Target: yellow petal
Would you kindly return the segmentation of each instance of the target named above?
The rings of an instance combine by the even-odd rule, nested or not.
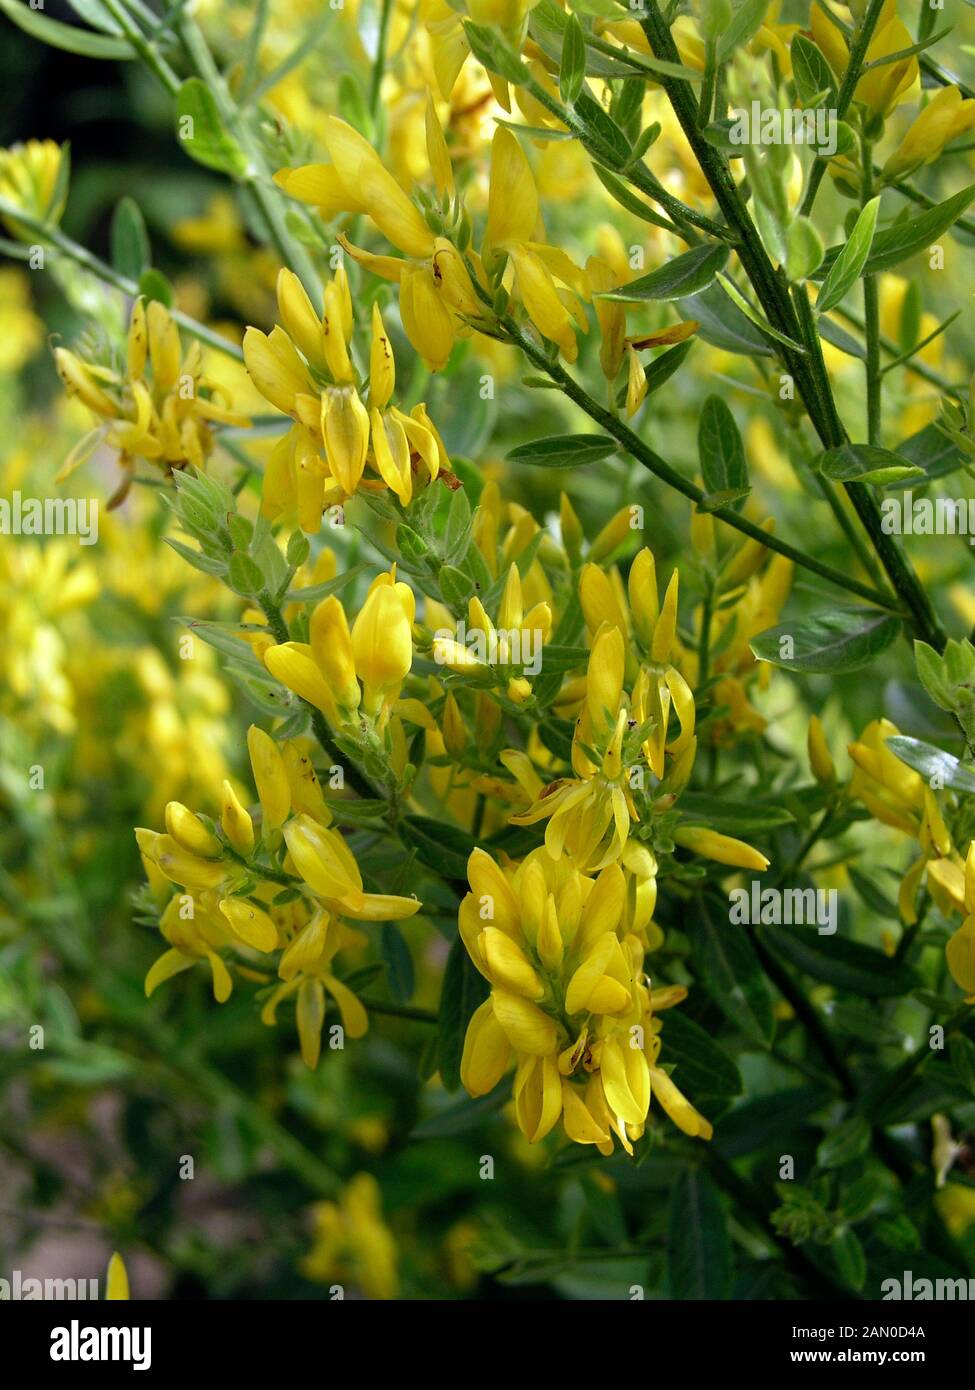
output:
[[[537,190],[529,163],[514,133],[506,127],[498,126],[492,142],[491,165],[486,243],[487,247],[502,246],[513,241],[526,242],[534,236],[539,213]]]
[[[558,1049],[558,1030],[554,1021],[529,1000],[505,990],[495,989],[492,993],[494,1011],[497,1019],[515,1050],[535,1056],[550,1055]]]
[[[491,998],[482,1003],[471,1017],[466,1033],[460,1071],[461,1081],[470,1096],[476,1097],[492,1091],[506,1071],[510,1060],[511,1046],[505,1033],[495,1015]]]

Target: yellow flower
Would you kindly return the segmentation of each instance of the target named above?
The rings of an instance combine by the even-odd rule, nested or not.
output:
[[[124,1301],[130,1298],[128,1274],[122,1257],[117,1251],[112,1254],[108,1266],[106,1280],[106,1301]]]
[[[219,828],[176,801],[166,805],[166,834],[140,828],[135,833],[153,890],[163,896],[176,884],[185,891],[169,896],[160,914],[159,929],[169,947],[150,968],[144,986],[148,997],[165,981],[201,962],[209,964],[216,1001],[225,1002],[233,991],[233,973],[256,979],[250,960],[281,952],[277,971],[283,983],[270,994],[261,1017],[273,1024],[278,1004],[293,993],[298,995],[297,1019],[303,1057],[309,1067],[317,1064],[327,991],[338,1003],[346,1033],[357,1038],[367,1030],[364,1006],[332,970],[336,953],[361,943],[363,938],[342,920],[385,921],[409,917],[421,907],[417,899],[365,892],[358,864],[344,837],[334,826],[310,760],[293,740],[280,745],[254,726],[248,733],[248,747],[260,802],[258,823],[227,780],[223,785]],[[290,890],[281,904],[282,887]]]
[[[137,459],[152,461],[168,473],[191,464],[202,470],[214,445],[213,423],[242,427],[250,424],[246,417],[231,411],[225,390],[205,374],[201,345],[195,340],[183,355],[177,325],[163,303],[138,299],[132,305],[127,342],[127,359],[125,373],[84,360],[71,350],[59,347],[54,350],[56,367],[68,394],[78,398],[102,423],[80,442],[57,475],[60,482],[87,459],[101,440],[119,451],[119,462],[127,473],[115,502],[121,501],[127,491]]]
[[[610,864],[595,878],[587,877],[565,856],[554,861],[544,850],[535,850],[518,866],[503,870],[484,850],[474,850],[467,869],[471,890],[460,905],[459,930],[474,964],[489,983],[492,993],[469,1020],[461,1068],[462,1082],[473,1097],[491,1092],[514,1061],[514,1099],[517,1124],[531,1143],[544,1138],[561,1119],[565,1135],[573,1142],[596,1145],[604,1155],[612,1153],[614,1133],[627,1152],[643,1133],[653,1093],[683,1132],[709,1138],[711,1130],[657,1063],[661,1043],[653,993],[643,972],[643,944],[625,925],[626,884],[620,865]],[[661,1007],[679,1001],[683,990],[661,997]]]
[[[824,786],[830,786],[836,782],[836,770],[830,753],[821,722],[817,715],[812,715],[809,722],[807,744],[811,770],[816,780]]]
[[[917,57],[912,54],[905,58],[865,71],[858,81],[854,94],[854,101],[863,105],[876,117],[884,118],[917,82],[919,71]],[[885,1],[865,56],[865,68],[878,60],[911,48],[915,38],[896,14],[896,0]],[[849,53],[841,33],[815,4],[810,10],[810,27],[813,38],[827,58],[837,76],[841,78],[848,65]]]
[[[49,140],[31,140],[0,150],[0,198],[49,224],[59,223],[65,205],[67,188],[67,148]],[[26,241],[35,240],[35,234],[14,219],[4,215],[3,222],[12,235]]]
[[[947,145],[975,125],[975,99],[963,100],[959,89],[950,86],[938,89],[913,122],[898,147],[885,163],[883,171],[885,179],[891,181],[905,177],[922,165],[933,162]]]
[[[705,857],[725,865],[750,869],[761,872],[768,868],[770,862],[765,856],[743,841],[704,827],[688,826],[676,828],[673,836],[675,843]]]
[[[526,825],[547,819],[545,842],[549,855],[556,860],[566,849],[583,872],[596,872],[620,857],[629,835],[631,820],[639,820],[630,785],[630,760],[624,756],[624,739],[629,730],[629,704],[623,688],[624,644],[620,629],[606,625],[598,633],[589,658],[585,703],[575,729],[572,752],[573,768],[577,775],[542,788],[517,756],[502,754],[502,759],[534,801],[527,810],[510,818],[513,824]]]
[[[492,144],[487,227],[481,256],[488,276],[496,276],[507,260],[513,268],[515,289],[530,320],[543,336],[557,343],[566,360],[574,362],[579,352],[573,324],[586,331],[588,326],[578,299],[591,297],[587,277],[563,251],[535,239],[541,226],[538,196],[530,165],[513,131],[499,125]]]
[[[334,595],[321,601],[311,617],[310,628],[311,644],[289,642],[267,648],[263,653],[264,664],[274,677],[324,713],[335,728],[355,724],[359,705],[378,731],[384,729],[413,659],[412,627],[415,620],[415,598],[408,584],[396,581],[394,572],[376,577],[350,631],[342,605]]]
[[[359,1287],[368,1299],[394,1300],[398,1292],[397,1255],[395,1239],[382,1219],[380,1190],[374,1178],[361,1172],[348,1182],[337,1202],[319,1202],[313,1207],[314,1225],[312,1248],[301,1262],[302,1273],[315,1282],[340,1285],[346,1280]]]
[[[244,336],[244,357],[253,382],[270,403],[292,417],[296,424],[276,445],[267,464],[261,508],[270,519],[295,510],[303,530],[317,533],[324,509],[361,489],[371,492],[389,487],[406,507],[422,482],[428,484],[449,468],[449,459],[440,436],[421,402],[407,415],[391,404],[395,381],[395,361],[378,306],[373,305],[369,379],[364,387],[369,405],[363,403],[350,351],[354,322],[347,278],[341,266],[325,288],[323,314],[317,315],[300,281],[290,270],[281,269],[276,287],[281,324],[268,335],[251,326]]]
[[[511,563],[499,606],[496,625],[476,595],[469,600],[466,628],[467,645],[457,640],[451,627],[440,627],[433,636],[432,652],[434,660],[462,676],[503,689],[508,699],[522,705],[532,693],[532,681],[543,669],[543,648],[550,634],[553,620],[552,609],[547,601],[536,602],[526,611],[522,580],[517,565]]]
[[[366,213],[386,239],[408,259],[373,255],[350,244],[342,234],[338,239],[348,253],[368,269],[401,285],[400,306],[404,330],[411,343],[434,371],[445,365],[460,327],[456,314],[478,314],[479,303],[460,253],[447,237],[434,233],[421,211],[387,170],[370,144],[340,117],[328,117],[325,124],[325,142],[332,163],[279,171],[275,179],[289,195],[316,206],[327,221],[340,212]],[[445,182],[445,148],[436,140],[437,122],[433,113],[428,124],[431,162],[441,182]]]
[[[434,68],[441,94],[445,98],[449,97],[471,50],[463,25],[465,12],[476,24],[499,27],[510,42],[520,49],[525,39],[527,17],[538,0],[467,0],[466,4],[450,5],[444,0],[423,0],[420,9],[421,17],[432,43]],[[510,110],[506,81],[494,74],[488,73],[496,99],[506,110]]]
[[[870,722],[857,741],[848,746],[855,766],[849,789],[850,795],[859,799],[876,819],[908,835],[919,843],[921,854],[905,873],[899,892],[898,903],[902,919],[909,925],[917,921],[915,901],[920,884],[924,879],[937,904],[946,912],[957,910],[975,911],[975,896],[969,908],[962,872],[962,861],[954,847],[934,792],[920,775],[900,760],[887,745],[889,739],[900,732],[890,721],[884,719]]]
[[[915,838],[919,838],[924,805],[924,782],[920,775],[898,758],[887,745],[888,739],[900,733],[897,727],[886,719],[872,721],[848,750],[855,766],[850,788],[851,794],[861,800],[875,818]]]

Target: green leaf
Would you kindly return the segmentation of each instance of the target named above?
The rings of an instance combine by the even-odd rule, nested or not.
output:
[[[735,50],[749,42],[762,24],[768,6],[765,0],[743,0],[742,4],[738,7],[731,22],[719,39],[717,47],[717,61],[722,64]]]
[[[441,566],[438,575],[439,588],[444,601],[452,611],[466,611],[466,606],[475,588],[474,581],[463,571],[453,566],[445,564]]]
[[[925,212],[899,219],[893,226],[876,234],[865,267],[868,273],[889,270],[931,245],[963,215],[975,197],[975,183]],[[841,248],[830,248],[823,265],[828,269],[842,253]]]
[[[478,25],[469,20],[463,20],[463,27],[474,56],[484,67],[518,86],[524,85],[529,80],[529,70],[499,32],[490,27]]]
[[[114,267],[120,274],[137,283],[151,264],[151,251],[145,223],[139,205],[127,194],[119,200],[113,213],[110,231],[111,260]]]
[[[472,1099],[468,1097],[444,1107],[419,1123],[409,1134],[411,1139],[441,1138],[463,1133],[478,1127],[496,1113],[510,1099],[510,1086],[500,1083],[490,1094]]]
[[[820,470],[824,476],[834,481],[851,482],[880,485],[922,476],[924,471],[915,464],[907,462],[890,450],[871,445],[847,443],[828,451],[822,456]]]
[[[874,882],[853,865],[847,865],[847,873],[854,888],[863,901],[874,913],[889,920],[900,922],[900,915],[896,904],[891,901]]]
[[[139,292],[148,301],[157,301],[172,309],[174,296],[172,284],[163,273],[153,268],[145,270],[139,278]]]
[[[750,794],[738,801],[721,799],[701,792],[686,791],[681,793],[679,809],[686,825],[703,825],[723,833],[738,835],[765,834],[794,820],[792,813],[784,806],[763,803]]]
[[[552,0],[541,0],[530,10],[529,32],[541,49],[557,64],[561,62],[563,38],[569,16]],[[620,61],[590,49],[586,56],[586,74],[597,77],[620,77],[632,70],[625,60],[625,53],[621,50]],[[585,12],[585,6],[577,6],[581,12]]]
[[[734,416],[725,401],[719,395],[711,395],[706,398],[700,413],[698,431],[698,447],[699,465],[708,494],[722,494],[722,504],[744,498],[750,490],[744,447]]]
[[[894,997],[908,992],[918,984],[917,976],[907,965],[894,961],[882,952],[859,943],[833,936],[821,936],[813,929],[793,926],[775,931],[774,938],[766,928],[759,929],[763,938],[777,954],[783,957],[798,969],[818,980],[866,997]]]
[[[697,335],[709,344],[735,354],[750,356],[772,356],[774,351],[764,336],[754,328],[751,322],[732,301],[717,280],[703,292],[681,300],[677,306],[684,317],[696,319],[700,325]]]
[[[189,156],[201,165],[240,178],[247,172],[248,162],[245,153],[225,128],[215,99],[209,88],[200,78],[192,77],[183,82],[175,97],[176,127],[177,137]]]
[[[475,841],[467,832],[438,820],[416,815],[408,815],[402,821],[400,827],[401,836],[407,847],[415,850],[419,860],[444,876],[467,882],[467,861],[475,846]]]
[[[645,370],[646,394],[650,395],[664,385],[680,366],[695,344],[693,338],[688,338],[667,350],[652,360]]]
[[[899,630],[899,619],[874,608],[840,607],[793,623],[781,624],[758,635],[750,643],[753,654],[759,659],[793,672],[832,674],[858,670],[866,666],[895,640]]]
[[[852,1229],[846,1229],[833,1241],[831,1246],[838,1272],[845,1283],[856,1290],[862,1289],[866,1278],[867,1268],[866,1259],[861,1242]]]
[[[864,64],[863,72],[881,68],[890,64],[901,61],[924,51],[934,45],[951,32],[951,25],[910,45],[882,55]]]
[[[936,423],[930,423],[898,445],[896,451],[899,456],[922,469],[928,480],[944,477],[962,468],[968,461],[967,456]],[[906,480],[899,486],[910,487],[910,480]]]
[[[571,14],[564,28],[559,76],[559,91],[563,101],[570,106],[574,104],[583,88],[586,72],[586,51],[585,36],[580,22],[576,14]]]
[[[587,90],[583,89],[577,97],[574,108],[576,116],[583,129],[583,142],[595,159],[603,161],[609,156],[611,164],[618,166],[625,165],[631,157],[632,148],[625,134],[605,109]]]
[[[438,1068],[445,1091],[454,1091],[460,1086],[460,1067],[467,1027],[472,1015],[488,995],[488,985],[471,961],[462,939],[458,934],[452,944],[444,972],[439,1015],[438,1044]]]
[[[195,550],[191,547],[173,537],[163,537],[164,542],[193,567],[203,573],[223,577],[226,571],[226,564],[224,560]]]
[[[101,0],[68,0],[71,9],[91,27],[112,35],[120,35],[124,32],[121,27],[108,11]]]
[[[595,162],[592,167],[597,177],[616,202],[639,218],[653,225],[667,229],[671,226],[669,222],[630,190],[626,184]]]
[[[823,1168],[837,1168],[855,1160],[865,1152],[870,1143],[871,1134],[870,1127],[862,1116],[854,1116],[840,1125],[823,1139],[817,1148],[817,1163]]]
[[[445,524],[442,543],[442,554],[445,563],[456,565],[462,560],[469,544],[473,521],[469,497],[466,488],[460,487],[452,494]]]
[[[749,302],[730,278],[719,272],[717,280],[728,296],[744,316],[752,322],[763,333],[795,351],[805,355],[807,350],[804,346],[772,326]]]
[[[975,1095],[975,1043],[963,1034],[959,1034],[951,1038],[949,1045],[949,1058],[961,1084],[971,1093]]]
[[[831,1025],[837,1031],[863,1042],[903,1048],[904,1035],[882,1017],[876,1009],[864,1004],[840,1003],[832,999],[824,1007]]]
[[[815,43],[798,31],[793,37],[790,47],[793,74],[800,103],[803,108],[823,106],[835,107],[837,98],[834,75],[825,57]]]
[[[507,454],[507,461],[549,468],[564,468],[580,466],[600,461],[617,451],[619,446],[611,437],[600,435],[579,434],[575,435],[551,436],[519,446]]]
[[[862,209],[846,244],[839,253],[829,270],[818,295],[816,308],[819,313],[825,313],[841,301],[863,273],[873,242],[880,202],[879,195],[869,201]]]
[[[917,638],[914,643],[915,659],[919,678],[930,698],[943,710],[951,712],[955,709],[957,694],[954,684],[948,675],[946,664],[933,647]]]
[[[371,567],[364,562],[353,566],[331,580],[312,586],[290,590],[286,596],[288,600],[297,602],[318,601],[322,599],[341,592],[355,580],[357,576]]]
[[[679,1300],[709,1300],[730,1298],[731,1289],[731,1249],[724,1206],[712,1180],[698,1167],[689,1167],[681,1173],[672,1189],[669,1213],[667,1260],[670,1296]]]
[[[738,1068],[728,1054],[700,1027],[679,1011],[668,1011],[663,1030],[662,1062],[676,1064],[674,1081],[690,1095],[731,1096],[741,1094],[743,1087]]]
[[[386,978],[392,999],[396,1002],[405,1003],[412,997],[414,989],[414,971],[412,955],[402,932],[394,922],[384,922],[382,926],[380,936],[380,948],[386,967]]]
[[[228,582],[235,592],[243,596],[252,596],[261,592],[265,583],[264,575],[259,565],[247,554],[235,551],[230,557],[228,564]]]
[[[288,566],[296,569],[306,563],[310,554],[310,544],[306,535],[299,530],[292,533],[288,540],[286,551],[286,558]]]
[[[17,26],[31,37],[55,48],[89,58],[127,61],[137,56],[126,39],[92,33],[85,29],[56,20],[18,0],[0,0],[0,8]]]
[[[717,273],[727,261],[730,248],[720,243],[705,243],[675,258],[652,272],[613,291],[601,294],[596,297],[618,302],[629,303],[680,299],[701,292],[713,282]]]
[[[809,218],[797,215],[788,226],[787,239],[786,272],[790,280],[798,282],[810,277],[822,262],[825,252],[821,237]]]
[[[546,644],[542,651],[542,668],[546,674],[562,673],[585,666],[588,660],[589,652],[587,648],[568,645],[554,644]]]
[[[935,746],[913,737],[898,735],[886,740],[887,745],[900,760],[920,774],[932,785],[936,784],[966,794],[975,794],[975,773],[962,765],[959,759]]]
[[[712,1142],[729,1158],[745,1155],[772,1144],[781,1144],[785,1136],[795,1134],[805,1127],[811,1116],[834,1100],[834,1092],[824,1087],[805,1085],[757,1097],[737,1106],[723,1118]]]
[[[702,898],[696,910],[692,908],[692,921],[688,932],[693,965],[707,992],[732,1024],[747,1038],[764,1048],[770,1046],[775,1030],[772,1003],[758,959],[746,934],[728,920],[727,901],[721,916],[712,898]]]
[[[691,83],[701,83],[703,79],[703,72],[679,63],[659,59],[640,53],[637,57],[640,67],[656,74]]]

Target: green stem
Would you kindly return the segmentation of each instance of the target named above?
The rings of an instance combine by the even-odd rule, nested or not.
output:
[[[764,930],[746,924],[744,928],[766,974],[790,1005],[797,1018],[803,1025],[839,1083],[847,1099],[855,1099],[856,1085],[843,1057],[817,1010],[794,979],[790,971],[785,968],[766,943]]]
[[[882,426],[882,378],[880,368],[880,344],[879,299],[876,274],[865,272],[863,277],[864,324],[866,357],[865,362],[867,425],[867,440],[872,445],[879,446],[881,442]],[[873,198],[872,151],[870,141],[864,136],[861,142],[863,175],[862,180],[861,206],[865,206]]]
[[[598,163],[627,179],[632,185],[663,207],[677,225],[684,228],[692,227],[725,241],[729,238],[728,228],[690,207],[669,193],[643,162],[628,164],[619,158],[613,149],[595,137],[592,130],[581,122],[575,112],[560,103],[533,77],[524,85],[531,95],[575,135]]]
[[[389,27],[392,11],[392,0],[382,0],[375,58],[371,75],[369,97],[369,109],[374,118],[379,112],[382,81],[385,69]]]
[[[871,0],[860,24],[854,33],[847,64],[837,98],[836,115],[838,121],[844,119],[852,102],[861,74],[865,57],[886,0]],[[817,156],[810,171],[809,181],[799,210],[800,215],[808,216],[812,209],[819,188],[829,163],[828,159]]]
[[[139,297],[140,291],[138,284],[117,272],[113,268],[67,236],[56,225],[48,224],[4,199],[0,199],[0,215],[12,218],[36,234],[40,242],[47,242],[79,266],[115,289],[132,298]],[[242,349],[211,329],[176,309],[170,309],[171,318],[194,338],[240,362],[244,360]]]
[[[619,442],[625,450],[655,476],[696,504],[703,500],[705,491],[679,473],[649,447],[620,419],[590,396],[564,369],[531,341],[513,321],[505,319],[504,326],[512,342],[541,370],[561,387],[565,395]],[[824,579],[890,612],[900,613],[889,595],[862,583],[805,553],[728,508],[723,506],[712,513],[714,517]]]
[[[916,634],[940,652],[948,638],[934,610],[928,595],[894,538],[884,532],[879,505],[872,490],[864,484],[846,483],[845,490],[893,587],[910,613]],[[834,412],[835,408],[823,358],[821,342],[806,292],[797,286],[796,297],[803,331],[816,364],[818,378]],[[841,427],[840,443],[847,441],[846,431]]]
[[[959,401],[964,400],[967,396],[967,386],[953,385],[924,363],[916,359],[910,359],[902,353],[900,347],[891,340],[881,335],[880,340],[881,349],[893,357],[903,359],[897,364],[939,390]],[[836,306],[834,312],[862,334],[866,328],[862,319],[844,306]],[[892,362],[884,370],[890,369]]]
[[[180,85],[180,80],[167,61],[158,51],[153,40],[146,37],[133,21],[124,6],[116,0],[102,0],[106,9],[122,30],[132,47],[150,70],[171,95],[175,95]]]
[[[771,325],[791,339],[805,342],[806,353],[797,353],[786,345],[782,358],[797,384],[808,414],[826,450],[847,443],[847,435],[837,414],[818,335],[805,291],[799,291],[791,302],[784,282],[774,269],[731,174],[726,157],[704,139],[696,124],[696,105],[689,85],[680,79],[661,76],[661,83],[729,227],[738,234],[737,254]],[[940,651],[947,637],[923,586],[892,537],[884,533],[879,505],[873,492],[863,484],[849,483],[844,486],[892,585],[910,613],[915,634]],[[865,51],[884,0],[873,0],[855,41],[841,91],[844,112],[850,104]],[[656,57],[671,62],[679,61],[679,54],[656,0],[647,0],[647,17],[640,22]]]
[[[894,180],[888,186],[912,202],[927,209],[937,206],[937,200],[924,193],[913,185],[903,180]],[[964,231],[970,235],[975,235],[975,220],[965,216],[957,218],[953,225],[955,229]],[[883,170],[875,165],[871,171],[875,178],[882,177]]]
[[[362,997],[361,1002],[368,1011],[375,1014],[431,1024],[438,1024],[438,1015],[432,1011],[417,1007],[402,1005],[388,1001],[381,1001]]]
[[[201,30],[192,18],[183,15],[178,22],[177,29],[197,74],[209,88],[225,123],[246,153],[254,171],[245,175],[243,182],[249,187],[260,209],[271,237],[284,265],[292,269],[302,282],[313,303],[320,303],[323,289],[321,280],[305,247],[291,235],[286,226],[282,194],[271,182],[259,141],[242,115],[215,62]]]
[[[709,677],[709,671],[711,636],[711,629],[714,594],[714,581],[710,574],[706,577],[701,614],[701,624],[698,643],[698,677],[697,684],[699,688],[705,685]]]

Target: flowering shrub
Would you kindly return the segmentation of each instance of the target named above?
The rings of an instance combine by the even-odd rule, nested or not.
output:
[[[971,254],[973,91],[941,63],[935,10],[876,0],[836,3],[357,0],[306,15],[303,5],[85,3],[70,26],[11,0],[3,12],[29,39],[97,60],[132,60],[165,119],[175,182],[196,173],[168,212],[149,186],[126,189],[111,212],[108,256],[77,226],[67,146],[35,137],[0,150],[0,206],[16,344],[6,364],[14,409],[26,367],[63,385],[31,419],[47,461],[6,453],[0,592],[7,678],[0,701],[3,938],[12,976],[0,1000],[35,1107],[52,1086],[120,1096],[131,1150],[90,1199],[114,1250],[110,1298],[153,1278],[197,1281],[209,1292],[357,1290],[368,1298],[489,1296],[500,1280],[582,1297],[875,1297],[904,1260],[933,1279],[969,1273],[975,1253],[968,1135],[975,1118],[975,653],[968,588],[973,344],[959,306]],[[234,1272],[193,1228],[188,1178],[205,1189],[197,1219],[227,1181],[259,1185],[265,1161],[290,1176],[254,1216],[287,1232],[275,1268]],[[71,521],[109,490],[97,550],[75,552]],[[53,334],[48,356],[29,292],[41,277]],[[179,1101],[150,1124],[145,1091]],[[202,1149],[189,1147],[188,1114],[207,1125]]]

